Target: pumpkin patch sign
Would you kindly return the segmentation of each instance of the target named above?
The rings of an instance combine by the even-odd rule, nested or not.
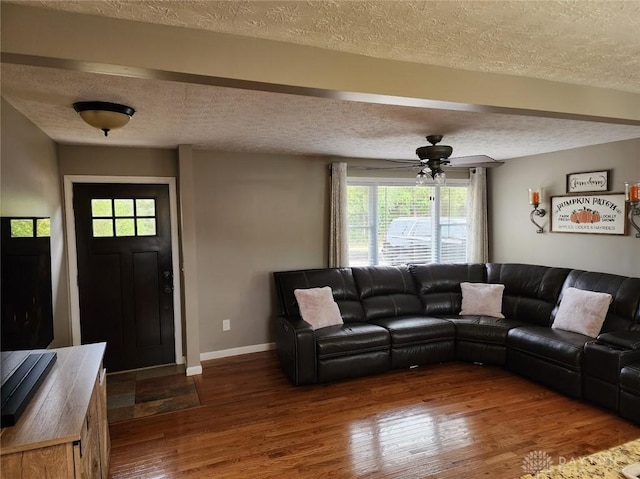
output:
[[[551,232],[577,233],[606,234],[622,235],[626,234],[626,206],[624,194],[613,193],[615,194],[585,195],[567,195],[551,197]]]

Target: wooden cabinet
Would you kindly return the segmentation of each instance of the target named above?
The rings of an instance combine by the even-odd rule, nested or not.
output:
[[[100,454],[102,469],[101,479],[106,479],[108,474],[108,468],[111,446],[108,423],[107,410],[107,394],[106,369],[102,368],[100,374],[97,389],[97,407]]]
[[[15,426],[0,429],[0,477],[8,479],[28,479],[44,477],[52,479],[106,479],[108,474],[110,443],[106,407],[106,375],[102,365],[105,348],[105,342],[75,347],[56,349],[57,361],[39,388]]]

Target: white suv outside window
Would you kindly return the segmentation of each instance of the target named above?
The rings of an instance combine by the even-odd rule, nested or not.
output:
[[[441,217],[439,231],[435,230],[431,217],[400,217],[392,220],[388,227],[385,241],[383,245],[381,263],[390,265],[414,263],[449,262],[464,262],[466,258],[466,239],[467,235],[466,218]],[[437,243],[438,235],[440,239],[440,249],[438,252]]]

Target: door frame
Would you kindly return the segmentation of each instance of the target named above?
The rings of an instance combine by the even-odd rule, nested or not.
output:
[[[183,364],[185,360],[182,347],[183,340],[182,333],[182,327],[181,284],[175,278],[179,278],[179,250],[178,217],[176,179],[172,177],[107,176],[77,175],[64,175],[63,179],[64,183],[65,212],[67,245],[67,259],[69,278],[69,292],[72,339],[72,344],[76,346],[81,344],[81,331],[79,297],[77,252],[75,218],[73,208],[73,185],[77,183],[149,184],[166,184],[169,188],[169,197],[171,236],[172,266],[174,274],[174,287],[173,293],[174,311],[174,324],[175,358],[177,364]]]

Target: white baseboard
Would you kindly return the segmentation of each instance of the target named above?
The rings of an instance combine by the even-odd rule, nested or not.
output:
[[[203,361],[240,355],[266,351],[275,349],[275,343],[263,343],[265,344],[260,344],[242,347],[202,353],[200,355],[200,360]]]
[[[202,367],[200,364],[199,366],[195,366],[186,368],[186,376],[201,375],[202,373]]]

